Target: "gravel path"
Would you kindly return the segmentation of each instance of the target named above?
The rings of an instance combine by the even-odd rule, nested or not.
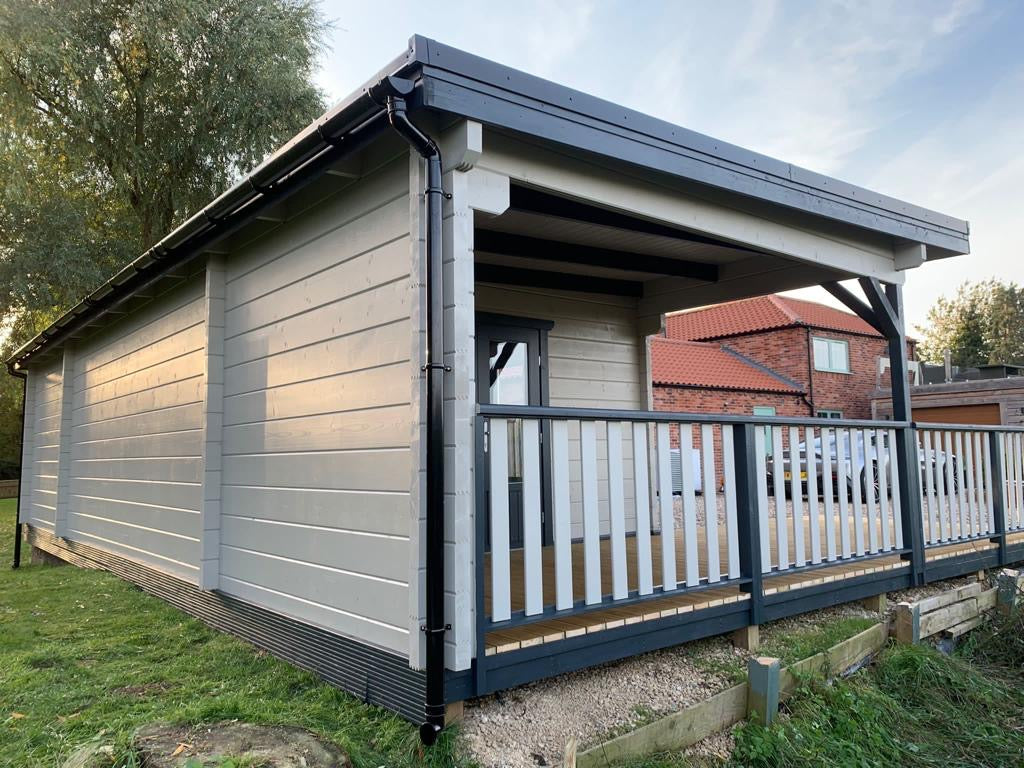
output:
[[[543,681],[468,703],[461,729],[464,744],[483,768],[532,768],[539,765],[558,765],[569,737],[576,736],[581,751],[594,744],[705,699],[731,686],[726,676],[713,671],[737,662],[744,663],[747,653],[733,648],[726,636],[707,639]],[[847,604],[775,622],[762,627],[762,643],[770,640],[774,635],[823,624],[848,616],[878,617],[857,604]],[[690,754],[703,756],[728,754],[732,738],[724,732],[690,748]]]
[[[484,768],[531,768],[538,765],[554,765],[560,762],[567,740],[575,734],[581,749],[618,733],[630,730],[656,717],[696,703],[728,687],[728,681],[722,676],[702,670],[692,659],[695,653],[726,658],[736,653],[726,638],[714,638],[543,681],[479,700],[467,706],[461,731],[468,748]]]

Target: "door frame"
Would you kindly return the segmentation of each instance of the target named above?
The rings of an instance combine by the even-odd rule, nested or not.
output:
[[[536,388],[530,382],[530,399],[536,395],[537,405],[547,407],[549,402],[548,351],[548,333],[554,326],[554,321],[478,311],[475,316],[474,349],[476,372],[476,404],[482,404],[482,396],[488,391],[483,382],[489,379],[488,359],[479,354],[481,329],[503,329],[535,332],[538,348],[538,359],[535,366],[531,360],[529,370],[537,372]],[[550,424],[548,420],[541,420],[541,480],[542,542],[545,547],[553,544],[553,527],[550,523],[551,497],[551,474],[550,463],[544,459],[550,455]],[[489,477],[484,487],[490,488]],[[489,543],[489,535],[484,539]]]

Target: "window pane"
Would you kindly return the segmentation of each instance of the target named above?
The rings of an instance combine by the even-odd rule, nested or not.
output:
[[[814,365],[817,370],[826,370],[830,367],[829,354],[829,345],[826,339],[813,338],[813,343]]]
[[[831,369],[837,371],[849,371],[848,358],[848,348],[846,342],[840,341],[830,341],[831,355]]]
[[[526,344],[514,342],[495,342],[490,345],[489,369],[490,373],[490,400],[491,404],[510,405],[529,405],[527,370]]]
[[[776,416],[776,408],[773,406],[754,406],[752,412],[754,416]],[[772,428],[769,424],[763,427],[765,435],[765,451],[766,455],[771,455],[772,449]]]

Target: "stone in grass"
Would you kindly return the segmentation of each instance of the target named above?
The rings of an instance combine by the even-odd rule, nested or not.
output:
[[[78,748],[61,764],[61,768],[108,768],[112,765],[114,752],[113,746],[96,742],[92,742]]]
[[[219,768],[228,760],[255,768],[352,768],[348,755],[335,745],[320,739],[306,730],[297,727],[265,726],[233,722],[199,726],[179,726],[157,723],[140,727],[133,736],[132,744],[143,764],[149,768]]]

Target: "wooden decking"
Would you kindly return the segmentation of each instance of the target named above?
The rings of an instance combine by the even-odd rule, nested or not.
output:
[[[613,605],[584,613],[562,615],[522,626],[492,631],[485,638],[485,654],[492,655],[628,625],[749,599],[749,595],[735,586],[723,586],[678,594],[620,606]],[[765,577],[764,590],[766,595],[903,567],[906,563],[897,555],[882,555],[869,558],[839,561],[834,564],[810,569],[775,572]],[[525,603],[522,550],[513,550],[511,556],[512,611],[523,611]],[[938,560],[973,551],[985,551],[997,546],[986,540],[933,547],[927,550],[928,561]],[[554,604],[554,553],[552,547],[545,547],[543,553],[543,585],[545,606]],[[580,600],[584,592],[583,543],[577,541],[572,547],[574,594]],[[610,544],[609,539],[601,539],[602,593],[611,593]],[[628,537],[627,543],[628,583],[631,591],[637,589],[636,538]],[[662,548],[659,534],[651,534],[654,584],[660,586]],[[682,531],[676,531],[677,574],[685,573]],[[485,611],[490,615],[490,565],[488,557],[485,561]],[[720,525],[721,559],[723,571],[727,566],[725,527]],[[699,549],[701,577],[707,578],[707,565],[702,545]],[[774,534],[769,538],[773,562],[777,562],[778,552]],[[704,530],[699,529],[701,544],[706,540]],[[1024,541],[1024,533],[1015,536]]]

